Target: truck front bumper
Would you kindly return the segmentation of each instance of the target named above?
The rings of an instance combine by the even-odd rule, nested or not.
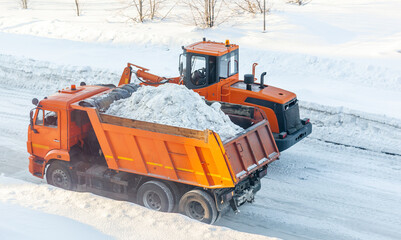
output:
[[[294,133],[292,134],[288,134],[284,139],[280,139],[279,136],[279,134],[274,134],[274,139],[275,137],[276,144],[280,152],[281,152],[287,149],[301,140],[310,134],[311,134],[312,130],[312,125],[311,123],[307,123],[300,129]]]
[[[43,179],[46,163],[44,160],[37,157],[31,155],[29,158],[29,170],[31,174],[35,176]]]

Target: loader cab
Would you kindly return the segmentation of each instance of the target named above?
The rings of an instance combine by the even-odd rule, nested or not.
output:
[[[238,74],[239,64],[239,50],[237,45],[233,45],[228,42],[222,43],[213,42],[204,40],[204,41],[193,44],[183,48],[184,52],[180,56],[179,61],[179,71],[185,85],[190,89],[199,89],[207,87],[217,83],[223,80],[234,76]]]

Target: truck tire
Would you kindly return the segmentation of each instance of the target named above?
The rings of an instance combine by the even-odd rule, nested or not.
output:
[[[168,181],[164,183],[168,186],[171,191],[173,195],[174,202],[174,206],[172,212],[176,212],[178,211],[178,207],[180,199],[182,195],[181,192],[177,186],[176,183]]]
[[[179,212],[191,218],[205,223],[212,224],[215,222],[218,216],[218,211],[217,211],[215,202],[211,196],[206,192],[202,190],[196,189],[197,190],[192,190],[184,194],[181,199],[179,203]]]
[[[162,182],[153,180],[144,183],[138,190],[137,195],[137,203],[151,209],[164,212],[172,212],[174,205],[174,198],[172,192],[168,186]]]
[[[75,186],[75,184],[72,173],[71,172],[66,163],[58,161],[53,161],[48,168],[46,172],[46,179],[48,184],[61,188],[68,190],[73,190]]]

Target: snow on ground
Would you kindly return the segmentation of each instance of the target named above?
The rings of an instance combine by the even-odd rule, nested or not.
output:
[[[204,130],[208,129],[218,133],[222,141],[228,140],[236,135],[244,129],[234,124],[226,114],[221,109],[221,103],[213,103],[211,106],[207,105],[200,95],[182,85],[172,84],[168,83],[158,87],[146,86],[141,87],[128,98],[113,102],[107,110],[106,114],[114,115],[127,118],[179,127],[200,130]]]
[[[200,232],[211,238],[221,238],[226,235],[244,236],[228,229],[198,224],[175,214],[161,214],[146,210],[133,204],[115,201],[84,193],[73,193],[43,185],[44,181],[31,176],[27,171],[26,134],[31,98],[41,98],[69,85],[84,81],[88,83],[118,83],[123,68],[128,61],[150,68],[152,72],[164,76],[176,76],[181,46],[199,40],[204,36],[211,40],[222,41],[228,39],[240,45],[240,75],[251,72],[251,63],[258,62],[257,75],[267,70],[267,83],[295,92],[300,100],[302,117],[310,117],[314,127],[312,135],[281,155],[281,160],[272,164],[254,203],[243,206],[239,215],[230,213],[216,224],[240,231],[289,239],[399,239],[401,230],[400,208],[401,162],[401,24],[401,2],[397,0],[343,0],[333,1],[315,0],[303,7],[285,4],[282,0],[270,0],[271,12],[267,19],[268,32],[261,33],[262,17],[248,14],[236,16],[213,29],[202,30],[191,25],[184,6],[180,3],[165,20],[137,24],[129,20],[133,10],[125,8],[127,1],[102,2],[90,0],[82,1],[83,16],[75,17],[73,2],[65,0],[31,0],[29,10],[21,10],[18,1],[0,0],[0,172],[8,176],[0,178],[0,209],[10,208],[27,215],[53,219],[56,227],[58,221],[73,226],[79,225],[88,234],[124,238],[118,230],[136,231],[129,225],[118,224],[121,217],[130,221],[145,221],[137,223],[162,235],[170,222],[178,234],[186,235],[194,223]],[[13,231],[10,225],[1,225],[7,221],[0,220],[0,228]],[[148,230],[146,236],[165,236],[153,234]],[[158,225],[153,218],[159,218],[163,221]],[[112,212],[110,221],[106,211]],[[128,218],[139,213],[141,217]]]
[[[0,218],[0,238],[9,240],[14,239],[44,239],[44,234],[46,239],[84,239],[82,238],[91,239],[110,239],[110,237],[101,233],[94,228],[62,216],[43,213],[42,211],[38,211],[12,204],[2,202],[0,205],[0,210],[2,214]],[[74,228],[74,232],[70,230]],[[22,232],[21,229],[25,229]]]
[[[259,63],[256,74],[258,78],[262,70],[267,72],[266,83],[295,92],[301,100],[337,107],[343,106],[351,109],[393,117],[401,119],[401,101],[398,96],[401,89],[401,57],[392,60],[386,59],[354,59],[338,57],[317,56],[300,53],[286,53],[268,50],[264,51],[241,45],[240,54],[240,76],[251,71],[251,65],[254,61]],[[4,63],[9,56],[28,58],[50,62],[38,67],[43,71],[34,74],[43,74],[58,71],[61,75],[65,68],[77,69],[73,76],[62,75],[62,80],[67,78],[74,79],[77,83],[86,78],[85,72],[94,69],[102,69],[106,72],[111,71],[116,77],[121,74],[128,61],[151,69],[152,72],[162,76],[173,77],[178,76],[178,57],[181,52],[180,45],[176,45],[168,47],[156,45],[152,46],[142,45],[119,45],[104,43],[85,43],[50,39],[20,35],[0,33],[0,41],[2,45],[0,53]],[[22,62],[21,68],[27,68],[27,71],[36,69],[35,65],[24,66]],[[51,68],[54,63],[67,66],[62,69]],[[64,87],[60,81],[54,78],[51,85],[55,82],[60,83],[54,86]],[[100,74],[97,79],[100,83],[107,80]],[[113,82],[117,85],[119,76]]]
[[[163,4],[160,13],[163,17],[173,4],[173,9],[164,21],[158,19],[153,22],[148,21],[143,24],[138,24],[131,20],[135,17],[134,8],[129,0],[102,1],[94,0],[86,0],[81,3],[82,13],[80,17],[76,17],[74,2],[67,0],[36,0],[29,3],[27,10],[22,10],[18,1],[8,0],[1,0],[0,32],[24,34],[54,38],[84,41],[145,44],[150,45],[178,46],[200,40],[204,35],[209,38],[220,40],[230,38],[241,44],[265,50],[275,50],[318,54],[343,55],[370,57],[379,57],[388,56],[398,58],[398,52],[401,48],[401,26],[396,23],[401,21],[399,10],[401,6],[401,2],[397,0],[386,0],[382,1],[370,0],[338,0],[334,1],[314,0],[309,4],[302,7],[286,4],[284,0],[273,0],[267,1],[272,13],[267,18],[267,33],[262,33],[262,22],[263,16],[259,15],[246,14],[238,15],[233,2],[223,8],[217,23],[221,23],[214,29],[203,31],[192,25],[192,17],[189,10],[182,1],[171,0]],[[229,13],[233,16],[224,22],[222,18]]]
[[[184,239],[273,239],[262,236],[244,233],[221,227],[204,224],[190,219],[180,214],[155,212],[134,204],[100,197],[87,193],[79,193],[67,191],[43,184],[39,185],[5,177],[0,175],[0,209],[5,210],[0,217],[0,235],[1,239],[21,239],[25,236],[29,239],[43,239],[45,234],[45,240],[60,235],[62,239],[76,239],[108,239],[112,238],[121,239],[164,239],[169,240]],[[22,232],[21,227],[26,227]]]
[[[280,160],[270,165],[267,176],[262,182],[262,189],[258,194],[255,203],[244,206],[237,217],[232,213],[227,215],[217,224],[243,231],[279,237],[283,239],[382,239],[400,239],[401,225],[401,209],[400,205],[401,193],[401,158],[332,144],[327,144],[311,139],[305,139],[305,141],[282,153]]]

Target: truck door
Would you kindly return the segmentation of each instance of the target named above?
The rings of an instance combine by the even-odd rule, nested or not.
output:
[[[213,56],[208,56],[208,68],[207,72],[208,76],[207,80],[208,80],[207,94],[207,98],[208,100],[217,101],[215,100],[220,101],[220,92],[218,91],[220,87],[218,83],[219,81],[217,67],[217,57]]]
[[[56,110],[37,109],[36,115],[34,121],[34,129],[32,133],[32,148],[33,154],[39,157],[44,158],[49,151],[53,149],[60,149],[60,126],[59,128],[60,122],[60,112]]]

